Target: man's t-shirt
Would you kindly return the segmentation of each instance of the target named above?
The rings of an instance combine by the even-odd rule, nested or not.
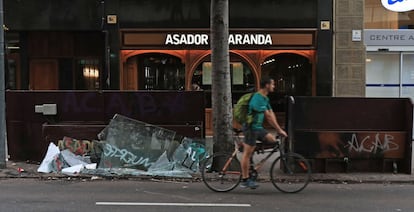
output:
[[[269,98],[259,93],[255,93],[252,97],[249,104],[249,111],[253,116],[253,121],[251,125],[251,129],[253,130],[257,130],[264,129],[263,127],[264,117],[265,117],[264,112],[268,110],[272,110],[272,109],[269,102]]]

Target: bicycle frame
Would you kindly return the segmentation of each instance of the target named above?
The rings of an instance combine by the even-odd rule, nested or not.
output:
[[[254,167],[254,170],[258,171],[262,168],[264,164],[271,156],[277,152],[280,152],[280,156],[281,158],[284,154],[282,150],[281,152],[281,143],[277,142],[274,148],[272,148],[265,158],[264,158],[257,163]],[[254,153],[251,157],[251,162],[253,162],[252,160],[254,155]]]
[[[281,137],[281,141],[277,141],[275,145],[269,152],[269,154],[267,154],[267,156],[260,161],[254,166],[254,170],[258,171],[262,168],[264,164],[274,153],[279,152],[280,152],[280,157],[281,157],[285,154],[284,151],[280,150],[282,149],[282,145],[285,140],[285,138]],[[231,163],[232,160],[236,157],[237,157],[237,153],[239,153],[239,147],[241,142],[240,141],[240,137],[237,135],[236,134],[235,148],[229,159],[230,160],[227,160],[222,170],[222,172],[227,172],[228,174],[228,171],[225,171]],[[253,164],[253,157],[255,153],[253,153],[250,159],[251,160],[251,164]],[[267,150],[263,150],[263,154],[265,151]],[[258,150],[254,151],[257,152],[258,152]]]

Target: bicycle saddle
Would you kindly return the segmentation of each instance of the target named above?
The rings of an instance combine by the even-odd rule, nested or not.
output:
[[[242,129],[234,128],[233,127],[233,132],[238,135],[244,132],[243,131]]]

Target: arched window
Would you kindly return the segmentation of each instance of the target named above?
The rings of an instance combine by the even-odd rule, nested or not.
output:
[[[138,73],[138,90],[184,90],[185,78],[185,66],[179,58],[167,54],[152,53],[148,54],[144,54],[136,56],[137,69]]]
[[[252,70],[248,64],[244,61],[239,56],[235,54],[230,54],[230,67],[232,88],[232,92],[233,104],[244,94],[255,90],[255,77]],[[193,73],[192,80],[191,78],[192,87],[199,87],[206,92],[206,107],[209,108],[211,107],[211,87],[212,81],[211,77],[212,67],[210,56],[209,56],[202,62],[201,62]]]

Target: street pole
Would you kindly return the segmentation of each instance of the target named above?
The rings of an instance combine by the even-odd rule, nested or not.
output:
[[[4,19],[3,0],[0,0],[0,28],[1,26],[0,35],[0,168],[6,168],[6,131],[5,110],[5,58],[4,25]]]
[[[211,18],[210,16],[211,40],[212,80],[212,98],[213,120],[213,141],[215,145],[215,150],[220,151],[230,151],[233,147],[233,125],[232,102],[231,83],[229,51],[229,45],[228,41],[229,33],[229,0],[211,0]]]

